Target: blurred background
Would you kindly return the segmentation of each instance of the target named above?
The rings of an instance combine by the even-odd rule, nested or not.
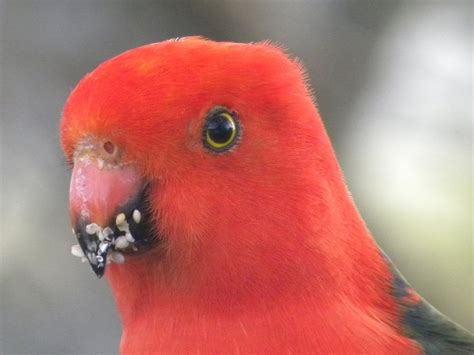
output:
[[[58,141],[58,128],[62,107],[69,93],[81,77],[103,61],[129,48],[174,37],[199,34],[212,39],[244,42],[270,39],[285,46],[304,62],[317,96],[319,107],[357,205],[378,242],[419,292],[439,309],[469,329],[473,330],[472,245],[472,67],[472,9],[470,1],[171,1],[131,1],[4,0],[0,2],[1,174],[1,265],[1,354],[104,354],[117,353],[121,328],[107,283],[96,279],[89,267],[70,255],[70,246],[74,243],[67,212],[69,171],[63,160]]]

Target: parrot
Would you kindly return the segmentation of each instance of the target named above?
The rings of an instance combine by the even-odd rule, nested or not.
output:
[[[474,335],[436,310],[412,288],[373,239],[350,194],[300,60],[270,41],[247,43],[217,42],[196,35],[144,45],[108,59],[80,80],[67,99],[61,117],[60,138],[65,157],[71,165],[69,213],[77,244],[70,251],[87,262],[98,277],[106,276],[121,320],[122,332],[119,348],[121,354],[471,354],[474,350]]]

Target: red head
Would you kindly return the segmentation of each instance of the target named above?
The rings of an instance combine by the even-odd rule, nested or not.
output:
[[[333,212],[330,207],[343,185],[328,139],[304,82],[300,65],[290,60],[277,48],[265,43],[256,44],[217,43],[197,38],[188,38],[177,41],[171,40],[134,49],[106,62],[84,78],[70,96],[65,108],[62,126],[62,141],[67,156],[72,160],[74,155],[100,155],[107,162],[108,155],[103,144],[111,144],[120,156],[112,165],[124,164],[133,165],[141,177],[150,184],[149,197],[153,222],[175,269],[177,264],[191,267],[195,275],[218,266],[226,279],[235,272],[234,267],[240,261],[254,272],[259,266],[256,262],[261,256],[264,268],[278,272],[284,259],[295,257],[290,251],[314,243]],[[231,147],[215,151],[203,138],[207,119],[216,108],[230,113],[238,127]],[[106,224],[119,205],[117,194],[123,188],[113,188],[104,179],[97,190],[112,189],[96,207],[88,223]],[[79,202],[71,199],[71,218],[76,222]],[[81,145],[95,147],[80,150]],[[92,181],[101,180],[94,175]],[[122,177],[122,170],[115,170]]]
[[[152,44],[128,51],[104,63],[83,79],[72,93],[65,107],[62,125],[62,143],[67,157],[75,161],[75,173],[88,183],[78,182],[74,175],[71,187],[71,217],[77,226],[80,214],[87,215],[78,227],[80,241],[87,223],[95,223],[104,228],[144,190],[148,204],[147,218],[156,243],[145,244],[137,255],[130,250],[123,265],[111,265],[108,271],[124,320],[136,317],[139,301],[165,304],[171,299],[177,304],[203,304],[227,313],[230,304],[237,306],[263,301],[268,307],[274,300],[296,294],[300,297],[320,298],[323,305],[339,294],[352,293],[365,302],[378,302],[379,298],[375,292],[365,294],[356,284],[367,282],[369,275],[386,272],[379,262],[380,257],[349,197],[330,143],[303,78],[301,66],[269,43],[248,44],[218,43],[194,37]],[[104,191],[100,198],[84,198],[84,190]],[[143,288],[154,295],[153,301],[142,301]],[[209,131],[218,140],[216,147],[209,141]],[[84,173],[84,165],[92,166],[90,173]],[[87,251],[89,238],[80,245]],[[100,168],[103,160],[108,168]]]

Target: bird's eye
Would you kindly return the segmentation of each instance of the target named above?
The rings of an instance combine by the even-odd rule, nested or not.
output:
[[[203,133],[203,144],[209,149],[216,152],[222,152],[227,150],[234,146],[238,139],[239,133],[239,125],[235,114],[222,107],[215,107],[207,115]]]

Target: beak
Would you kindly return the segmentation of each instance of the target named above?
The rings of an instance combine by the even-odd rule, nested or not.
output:
[[[141,212],[144,208],[146,184],[133,164],[106,164],[102,161],[86,155],[76,160],[73,168],[70,187],[70,215],[73,229],[80,246],[73,254],[85,257],[98,277],[102,277],[108,262],[115,257],[115,261],[119,262],[124,260],[122,252],[126,252],[131,249],[136,250],[136,245],[146,240],[136,238],[141,234]]]

